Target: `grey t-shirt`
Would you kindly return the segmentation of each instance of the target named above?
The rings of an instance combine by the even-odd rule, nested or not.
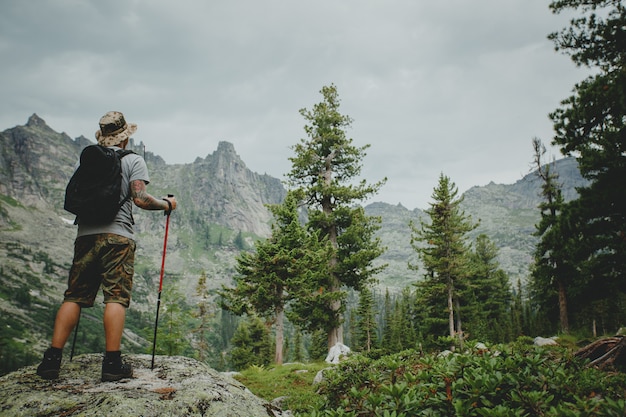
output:
[[[79,222],[77,237],[103,233],[111,233],[134,239],[133,222],[132,214],[133,206],[132,199],[129,199],[121,208],[112,223],[104,225],[81,225]],[[121,159],[122,177],[122,194],[120,197],[120,202],[128,196],[130,192],[130,185],[131,181],[142,180],[147,184],[149,183],[149,174],[144,160],[140,155],[132,153],[127,155]],[[117,150],[122,148],[114,146],[110,148]]]

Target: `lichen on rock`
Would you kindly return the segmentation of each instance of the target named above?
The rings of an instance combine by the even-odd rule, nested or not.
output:
[[[36,365],[23,368],[0,378],[0,415],[13,416],[145,416],[171,416],[252,417],[283,416],[281,410],[254,395],[242,384],[229,376],[221,374],[204,364],[189,358],[157,356],[154,369],[151,369],[151,355],[128,355],[123,358],[134,367],[134,378],[113,382],[100,382],[102,356],[97,354],[86,354],[74,358],[71,362],[63,360],[59,379],[52,381],[43,380],[35,374]]]

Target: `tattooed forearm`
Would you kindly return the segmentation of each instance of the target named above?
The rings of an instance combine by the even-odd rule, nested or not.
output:
[[[168,208],[168,203],[160,199],[155,198],[147,192],[145,182],[141,180],[136,180],[131,182],[130,186],[131,190],[131,196],[135,205],[143,209],[148,210],[163,210]]]

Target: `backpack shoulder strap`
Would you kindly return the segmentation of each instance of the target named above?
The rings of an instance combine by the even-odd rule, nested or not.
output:
[[[131,150],[121,149],[115,151],[121,163],[121,159],[130,154],[135,154],[135,152]],[[129,194],[120,202],[119,207],[123,206],[126,202],[130,200],[131,196],[130,192]]]
[[[127,155],[131,154],[135,154],[135,152],[131,150],[121,149],[120,149],[116,151],[116,152],[119,158],[121,159]]]

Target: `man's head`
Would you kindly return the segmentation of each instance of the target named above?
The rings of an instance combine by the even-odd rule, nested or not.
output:
[[[98,144],[105,146],[114,146],[119,145],[130,138],[137,131],[137,125],[127,123],[122,113],[117,111],[109,111],[100,119],[99,123],[100,129],[95,134]]]

